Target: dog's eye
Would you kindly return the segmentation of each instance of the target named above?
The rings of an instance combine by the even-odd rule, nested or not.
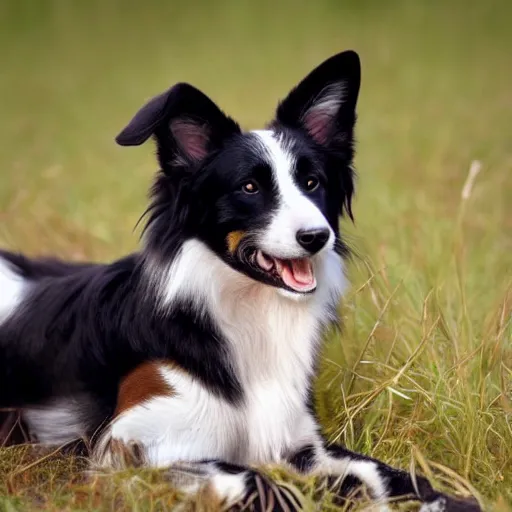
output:
[[[244,183],[242,187],[242,190],[247,194],[255,194],[259,192],[259,189],[257,184],[253,181],[249,181],[245,183]]]
[[[305,187],[307,191],[313,191],[318,187],[319,183],[319,179],[315,176],[308,176],[305,181]]]

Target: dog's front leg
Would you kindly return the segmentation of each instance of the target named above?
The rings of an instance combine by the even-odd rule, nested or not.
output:
[[[420,476],[412,477],[408,472],[396,469],[378,460],[352,452],[339,445],[326,445],[316,442],[304,446],[289,457],[290,464],[301,473],[328,477],[329,481],[339,498],[347,500],[355,491],[365,488],[373,500],[382,505],[380,510],[387,510],[386,504],[395,501],[413,500],[422,502],[420,512],[477,512],[481,510],[476,500],[457,499],[439,492],[434,489],[426,478]]]

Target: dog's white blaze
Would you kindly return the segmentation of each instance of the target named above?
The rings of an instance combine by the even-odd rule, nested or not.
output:
[[[173,396],[155,398],[124,413],[115,420],[109,435],[122,441],[140,440],[147,448],[150,464],[164,465],[174,461],[216,457],[239,463],[278,462],[289,450],[301,447],[299,443],[317,436],[315,422],[303,423],[309,412],[306,407],[309,378],[314,370],[313,365],[321,331],[336,306],[345,287],[342,262],[333,251],[324,251],[315,259],[317,283],[317,291],[302,301],[294,301],[282,296],[276,289],[258,282],[234,270],[198,240],[188,240],[168,270],[160,269],[160,274],[167,276],[161,287],[162,307],[170,307],[182,298],[190,299],[198,309],[205,308],[213,318],[227,344],[245,394],[243,403],[235,406],[216,396],[186,373],[162,366],[163,376],[175,392]]]
[[[23,299],[29,285],[27,281],[13,270],[9,264],[0,258],[0,324],[9,318],[19,306]]]
[[[294,155],[283,145],[282,140],[271,130],[258,130],[253,132],[259,139],[264,149],[264,153],[273,171],[273,176],[279,192],[279,209],[274,215],[269,226],[261,236],[260,242],[262,250],[273,256],[284,258],[291,258],[304,256],[304,250],[297,242],[296,235],[299,230],[326,228],[330,230],[330,237],[326,247],[332,248],[334,241],[334,234],[326,219],[319,209],[311,200],[307,198],[294,181],[293,176],[295,161]]]

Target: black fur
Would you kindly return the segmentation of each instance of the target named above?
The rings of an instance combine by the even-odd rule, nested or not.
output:
[[[314,467],[315,462],[316,450],[313,445],[306,445],[290,457],[289,462],[291,465],[301,473],[307,473],[311,471]]]
[[[1,328],[2,339],[0,358],[3,370],[0,375],[0,403],[6,406],[21,406],[41,403],[52,397],[71,396],[81,393],[92,394],[98,407],[98,417],[105,419],[114,410],[119,379],[146,360],[168,358],[181,365],[216,392],[233,401],[240,399],[240,389],[235,377],[228,369],[222,357],[221,337],[207,315],[198,316],[187,302],[176,306],[167,318],[161,319],[153,304],[142,295],[144,284],[141,280],[140,255],[135,255],[106,266],[88,266],[55,276],[40,279],[20,312],[10,319]]]

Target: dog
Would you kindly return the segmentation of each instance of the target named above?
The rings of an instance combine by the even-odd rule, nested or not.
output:
[[[92,458],[99,467],[119,467],[128,464],[174,468],[175,474],[189,475],[185,487],[192,492],[206,491],[209,498],[227,507],[246,505],[256,489],[267,489],[274,510],[298,508],[292,497],[251,467],[261,464],[281,464],[298,473],[324,475],[335,479],[340,499],[362,485],[384,511],[389,500],[409,498],[421,502],[422,511],[480,510],[478,504],[437,492],[425,478],[393,468],[380,461],[325,442],[314,412],[312,390],[323,330],[337,320],[337,306],[346,287],[344,264],[348,252],[339,230],[340,217],[352,217],[351,202],[354,191],[354,131],[360,83],[360,59],[354,51],[346,51],[330,57],[305,77],[278,106],[274,118],[265,129],[246,132],[201,91],[184,82],[175,85],[143,106],[115,140],[122,146],[136,146],[154,138],[160,169],[153,185],[140,251],[110,264],[69,263],[50,259],[32,259],[7,251],[0,252],[0,407],[20,408],[33,436],[42,443],[61,444],[80,438],[94,438]],[[261,491],[251,506],[262,505]]]

